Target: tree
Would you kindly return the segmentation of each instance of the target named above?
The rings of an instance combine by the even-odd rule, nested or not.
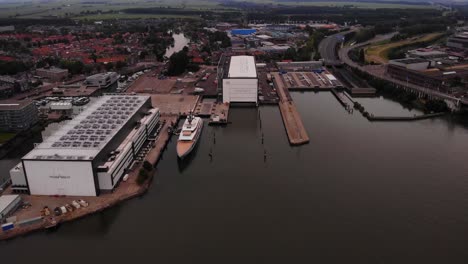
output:
[[[172,55],[169,60],[168,73],[168,75],[173,76],[179,75],[183,73],[186,69],[188,64],[189,64],[189,58],[187,54],[187,53],[182,50]]]
[[[151,171],[153,168],[152,164],[148,161],[146,159],[143,163],[143,168],[148,171]]]
[[[115,65],[115,68],[119,70],[127,66],[127,63],[124,61],[117,61]]]
[[[294,48],[290,48],[288,49],[287,49],[285,53],[283,58],[287,60],[296,60],[297,54],[296,50]]]
[[[138,175],[137,179],[137,183],[140,185],[141,185],[149,178],[149,174],[148,173],[145,169],[141,168]]]
[[[83,73],[84,68],[84,64],[80,61],[66,60],[62,60],[60,63],[60,67],[63,68],[68,69],[71,74],[79,74]]]
[[[93,60],[95,64],[97,62],[97,58],[98,58],[96,54],[93,52],[90,56],[89,58]]]
[[[365,62],[365,54],[364,49],[360,49],[359,52],[359,61],[363,63]]]
[[[105,67],[107,71],[111,71],[114,67],[114,63],[110,62],[106,64],[105,63]]]

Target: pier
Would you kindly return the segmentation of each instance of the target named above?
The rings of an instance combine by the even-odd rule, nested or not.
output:
[[[368,115],[366,118],[370,121],[415,121],[433,118],[443,116],[447,114],[445,113],[433,113],[429,114],[411,116],[380,116]]]
[[[228,117],[230,105],[226,103],[219,102],[214,99],[205,98],[199,101],[196,105],[194,110],[194,114],[201,117],[210,117],[209,125],[222,125],[228,123]]]
[[[271,74],[274,78],[274,82],[280,99],[279,106],[282,117],[286,130],[289,140],[290,144],[295,145],[299,145],[304,144],[309,142],[309,137],[306,131],[301,118],[294,103],[291,98],[289,92],[285,86],[281,75],[277,72]]]

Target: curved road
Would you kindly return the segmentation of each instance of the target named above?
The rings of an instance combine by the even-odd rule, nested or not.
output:
[[[370,66],[362,66],[350,59],[348,55],[350,50],[357,48],[363,47],[370,44],[384,40],[389,39],[396,34],[396,32],[384,35],[378,35],[372,39],[368,41],[351,46],[348,45],[339,50],[338,55],[340,60],[347,65],[351,67],[367,73],[377,78],[385,80],[393,83],[402,87],[405,87],[437,98],[449,100],[454,102],[458,106],[459,102],[464,105],[468,105],[468,99],[460,98],[455,97],[448,94],[437,91],[420,86],[395,79],[389,76],[384,73],[382,74],[375,71],[370,70]]]
[[[338,57],[337,56],[336,47],[341,43],[344,41],[344,36],[349,33],[355,30],[355,29],[347,31],[341,32],[328,36],[321,41],[318,48],[321,56],[324,60],[324,64],[327,66],[332,66],[341,65],[342,63]]]

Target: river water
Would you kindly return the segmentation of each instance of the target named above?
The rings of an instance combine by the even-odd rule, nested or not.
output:
[[[169,58],[173,53],[178,52],[184,48],[185,45],[186,47],[189,43],[190,41],[188,38],[187,39],[183,33],[173,33],[172,36],[174,39],[174,45],[172,48],[171,46],[167,48],[165,55],[165,56]]]
[[[127,263],[138,259],[151,263],[413,263],[465,263],[468,259],[468,166],[466,161],[468,154],[468,126],[442,118],[412,122],[392,122],[370,123],[358,113],[348,114],[330,93],[292,93],[311,140],[307,145],[293,148],[289,145],[278,108],[274,106],[254,108],[233,108],[230,112],[230,124],[226,127],[205,126],[199,146],[187,162],[179,163],[176,157],[174,136],[157,168],[157,174],[148,193],[140,198],[131,200],[102,213],[63,225],[55,232],[41,232],[0,243],[0,254],[7,263],[27,263],[41,259],[51,263],[75,263],[104,261],[108,263]],[[378,114],[386,114],[386,108],[392,108],[394,112],[403,111],[400,105],[387,102],[381,110],[371,99],[366,99]],[[208,153],[214,154],[211,161]]]

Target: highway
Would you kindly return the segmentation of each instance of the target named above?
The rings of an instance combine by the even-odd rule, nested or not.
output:
[[[319,44],[319,52],[321,56],[324,60],[324,64],[327,66],[332,66],[341,65],[342,63],[337,56],[336,47],[341,43],[344,41],[344,35],[345,35],[353,31],[354,30],[350,30],[348,31],[342,32],[332,35],[329,36],[323,39]]]

